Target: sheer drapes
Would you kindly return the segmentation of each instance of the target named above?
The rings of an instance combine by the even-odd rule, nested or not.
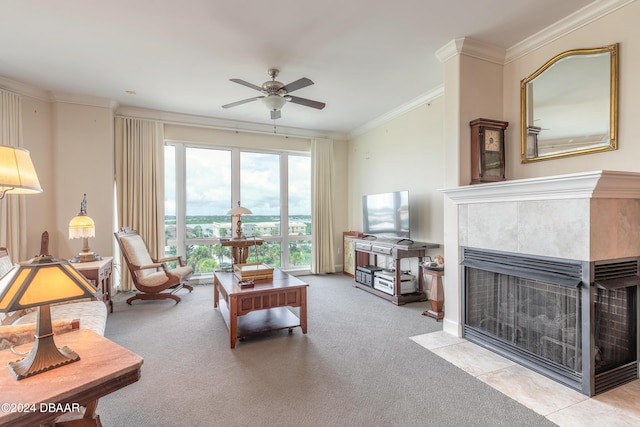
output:
[[[0,202],[0,245],[8,248],[12,261],[27,260],[26,227],[26,203],[23,195],[11,195],[7,194]],[[22,122],[21,97],[17,94],[0,89],[0,144],[9,146],[22,147]]]
[[[335,273],[335,261],[333,251],[334,246],[333,229],[333,141],[324,139],[314,139],[311,144],[312,150],[312,255],[311,273]]]
[[[162,258],[164,254],[164,168],[163,160],[164,134],[162,123],[148,120],[118,117],[115,124],[115,144],[117,208],[117,220],[118,228],[125,226],[137,230],[147,245],[152,258]],[[133,289],[129,273],[122,272],[120,290],[129,290]]]

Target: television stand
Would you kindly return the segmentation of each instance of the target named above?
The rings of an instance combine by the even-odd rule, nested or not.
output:
[[[356,281],[354,281],[354,286],[361,289],[388,300],[397,305],[402,305],[407,303],[428,300],[424,288],[424,277],[422,267],[422,263],[428,249],[435,249],[441,245],[435,243],[415,242],[411,243],[406,241],[399,243],[399,239],[386,239],[380,238],[373,240],[362,238],[364,239],[353,239],[355,253],[356,267],[368,265],[377,265],[377,260],[379,256],[390,257],[394,260],[395,278],[394,294],[389,294],[379,290],[367,284]],[[418,286],[416,292],[406,294],[402,294],[402,290],[400,285],[402,272],[400,266],[401,260],[408,258],[418,258]]]

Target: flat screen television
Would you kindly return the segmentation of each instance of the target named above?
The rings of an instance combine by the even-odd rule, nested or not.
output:
[[[395,192],[367,195],[363,196],[362,204],[363,210],[363,234],[387,238],[410,239],[410,215],[408,191],[397,191]]]

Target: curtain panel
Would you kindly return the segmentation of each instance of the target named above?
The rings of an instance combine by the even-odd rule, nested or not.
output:
[[[13,195],[7,194],[0,202],[0,246],[7,248],[13,261],[26,260],[28,256],[27,252],[26,203],[24,195]],[[22,100],[20,95],[0,89],[0,144],[10,146],[23,147],[22,118]]]
[[[333,232],[333,187],[334,183],[333,156],[333,141],[326,139],[313,139],[311,143],[312,162],[312,255],[311,272],[315,274],[330,273],[335,272],[335,260],[333,252],[334,245]]]
[[[118,229],[124,226],[137,230],[147,245],[150,255],[155,259],[164,257],[164,132],[162,122],[133,118],[117,117],[115,123],[115,176],[116,182],[117,224]],[[120,290],[130,290],[134,289],[129,273],[122,272]],[[120,265],[126,265],[121,258]]]

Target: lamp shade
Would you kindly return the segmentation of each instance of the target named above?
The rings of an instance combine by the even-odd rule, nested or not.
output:
[[[22,194],[32,194],[42,192],[39,181],[28,150],[22,148],[0,145],[0,199],[5,193]]]
[[[86,239],[95,237],[95,222],[87,214],[87,203],[86,194],[84,194],[81,204],[80,211],[75,217],[73,217],[69,223],[69,239],[79,239],[81,238]]]
[[[48,256],[40,256],[26,262],[17,264],[4,276],[0,280],[0,312],[5,312],[78,299],[97,295],[98,291],[91,283],[66,260],[58,260]]]
[[[0,312],[13,311],[37,306],[37,321],[34,345],[28,355],[22,359],[9,362],[8,367],[10,373],[19,380],[80,360],[80,356],[69,347],[57,348],[53,339],[50,304],[95,296],[99,293],[93,285],[67,261],[63,260],[59,261],[47,255],[43,255],[24,263],[18,263],[4,276],[0,280]]]
[[[95,225],[94,221],[90,217],[85,214],[80,214],[71,219],[69,223],[69,239],[90,238],[95,237]]]
[[[270,94],[270,95],[263,97],[261,100],[263,103],[269,110],[276,111],[280,110],[287,102],[285,98],[279,95],[274,94]]]
[[[234,207],[227,212],[228,215],[236,216],[234,215],[252,214],[252,211],[247,208],[240,206],[240,202],[238,202],[238,206]]]

